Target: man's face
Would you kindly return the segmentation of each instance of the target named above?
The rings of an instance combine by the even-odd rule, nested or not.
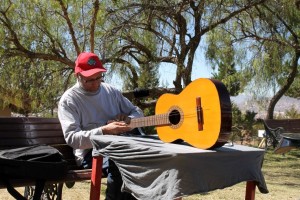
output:
[[[89,77],[83,77],[82,75],[78,74],[78,79],[81,84],[81,85],[84,89],[85,90],[91,92],[96,92],[99,88],[102,80],[102,76],[103,77],[101,72],[97,73]]]

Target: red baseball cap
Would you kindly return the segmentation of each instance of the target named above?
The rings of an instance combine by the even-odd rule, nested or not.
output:
[[[99,58],[96,54],[88,52],[83,52],[81,53],[80,53],[75,62],[75,74],[76,74],[80,73],[82,76],[87,77],[94,75],[96,73],[101,72],[105,72],[107,71],[103,66]]]

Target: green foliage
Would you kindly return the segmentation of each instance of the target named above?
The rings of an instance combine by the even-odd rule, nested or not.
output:
[[[140,70],[140,75],[138,80],[137,81],[139,87],[144,88],[154,88],[159,86],[159,75],[158,70],[159,66],[156,64],[150,64],[146,65],[141,65]]]
[[[145,133],[145,134],[150,135],[157,134],[156,129],[157,128],[150,126],[145,127],[143,128]],[[154,107],[151,107],[144,109],[144,115],[146,116],[150,116],[155,114],[155,109]],[[150,100],[149,98],[148,100]]]
[[[229,23],[222,24],[209,33],[207,38],[208,44],[206,56],[213,65],[217,68],[230,68],[227,66],[235,66],[240,74],[238,77],[241,89],[244,89],[251,93],[255,98],[263,98],[267,96],[277,94],[276,100],[270,102],[269,108],[273,108],[278,101],[278,97],[283,96],[286,91],[291,87],[288,94],[295,97],[299,96],[299,84],[296,83],[299,78],[297,74],[299,70],[299,47],[300,31],[299,27],[300,17],[300,10],[295,6],[294,1],[282,0],[284,1],[266,1],[268,2],[252,8],[231,19]],[[271,117],[275,109],[268,109],[268,116]]]
[[[149,64],[147,65],[141,65],[141,70],[139,78],[137,81],[139,88],[144,88],[148,89],[155,88],[159,86],[158,71],[158,65],[153,64]],[[144,115],[146,116],[150,116],[155,114],[155,108],[153,107],[149,107],[145,109],[144,110]],[[156,132],[155,127],[145,127],[145,133],[150,134],[156,134]],[[153,100],[155,99],[153,97],[149,97],[144,100],[144,102],[154,101]]]
[[[18,112],[25,115],[32,114],[54,115],[53,111],[60,96],[70,85],[74,83],[73,74],[74,61],[77,55],[81,51],[88,51],[91,46],[87,43],[90,39],[91,29],[91,25],[93,5],[92,1],[61,1],[62,6],[59,1],[46,1],[42,0],[25,2],[4,0],[0,6],[0,37],[1,41],[0,50],[1,61],[0,65],[1,69],[1,97],[2,107],[9,105],[14,112]],[[97,17],[97,22],[95,36],[99,36],[101,25],[103,18],[103,11]],[[63,5],[66,9],[66,12],[63,11]]]
[[[213,78],[218,80],[222,81],[228,90],[228,91],[231,96],[235,96],[239,94],[241,90],[240,85],[241,87],[240,80],[240,73],[238,73],[233,65],[229,66],[227,66],[222,63],[221,62],[218,68],[218,73],[213,73]]]
[[[257,113],[256,113],[252,111],[247,111],[244,113],[241,112],[238,107],[234,104],[232,104],[232,136],[231,140],[233,141],[241,139],[242,141],[245,137],[245,139],[252,137],[253,135],[257,130],[256,131],[255,126],[257,123],[255,117]]]
[[[24,2],[18,1],[2,0],[0,7],[0,56],[8,56],[31,63],[39,63],[33,66],[50,65],[58,68],[54,71],[64,77],[58,85],[60,93],[71,85],[75,57],[82,51],[93,51],[100,56],[109,72],[108,76],[112,73],[125,82],[124,89],[130,90],[137,87],[155,87],[159,78],[157,72],[158,66],[164,62],[173,64],[177,67],[174,85],[179,91],[191,81],[191,73],[195,55],[201,41],[205,38],[207,43],[206,56],[216,71],[214,76],[225,83],[231,94],[235,95],[243,91],[247,85],[249,90],[253,89],[253,95],[266,96],[260,91],[280,88],[286,86],[286,82],[295,68],[295,63],[299,63],[296,52],[299,48],[299,11],[292,1],[269,1],[265,4],[258,1],[181,1],[113,1],[61,0],[53,1],[37,0]],[[14,92],[4,94],[13,94],[11,104],[16,104],[18,108],[26,105],[22,102],[25,96],[15,95]],[[14,67],[14,62],[1,62],[3,76]],[[299,94],[299,84],[294,84],[289,94],[294,96]],[[39,98],[38,93],[43,91],[30,91],[27,95]],[[28,73],[23,76],[29,76],[34,80],[35,73]],[[33,107],[39,107],[39,100],[34,100]],[[8,74],[14,78],[19,75]],[[29,67],[34,71],[42,70]],[[5,105],[10,101],[6,98]],[[46,79],[50,76],[45,73]],[[44,82],[39,86],[43,87]]]
[[[243,85],[248,79],[241,80],[242,74],[236,70],[236,62],[237,64],[239,59],[238,57],[238,53],[236,53],[232,42],[233,39],[227,34],[225,34],[223,29],[216,29],[209,32],[207,38],[206,37],[207,45],[206,57],[214,67],[212,68],[218,71],[213,73],[213,78],[217,79],[223,82],[227,88],[231,96],[235,96],[239,94],[239,93],[243,91]]]
[[[300,96],[300,73],[295,79],[293,83],[285,95],[291,97],[298,98],[299,100]]]
[[[287,110],[286,110],[284,115],[280,114],[275,117],[278,119],[296,119],[300,118],[300,114],[298,110],[296,108],[294,104],[292,107],[291,107]]]
[[[59,97],[62,93],[63,81],[63,76],[59,70],[59,66],[52,62],[45,62],[33,61],[21,58],[6,58],[6,59],[0,69],[0,81],[1,85],[0,90],[1,91],[2,107],[10,106],[13,111],[27,116],[29,113],[53,113],[53,110],[56,108]]]

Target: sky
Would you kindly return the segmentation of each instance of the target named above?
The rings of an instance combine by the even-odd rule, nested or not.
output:
[[[192,81],[198,78],[210,78],[213,71],[212,70],[208,63],[206,63],[203,50],[202,51],[201,47],[197,49],[195,58],[194,59],[193,69],[192,74],[192,78],[191,76]],[[172,64],[162,63],[159,69],[159,78],[160,76],[159,82],[160,80],[159,87],[175,88],[172,82],[175,80],[176,70],[177,69],[176,65]],[[120,78],[116,77],[112,77],[112,79],[107,81],[110,83],[114,86],[120,90],[122,90],[122,82],[123,82]]]
[[[192,81],[198,78],[210,78],[213,71],[206,62],[205,58],[204,53],[201,47],[199,47],[196,52],[196,53],[193,66],[192,77],[191,76]],[[172,88],[175,86],[172,83],[175,78],[176,72],[176,66],[172,64],[164,64],[166,63],[162,64],[159,70],[160,80],[160,86],[166,86],[166,83],[168,83],[167,87]]]
[[[160,80],[160,86],[166,86],[169,88],[175,87],[174,86],[172,83],[175,78],[176,74],[176,67],[175,65],[167,64],[162,64],[162,65],[159,70]],[[211,76],[212,70],[207,67],[201,62],[195,62],[192,73],[192,81],[198,78],[210,78]]]
[[[159,87],[161,87],[174,88],[173,81],[174,79],[175,81],[176,70],[176,66],[172,64],[162,64],[162,65],[159,69],[160,82]],[[192,75],[191,80],[192,78],[192,81],[198,78],[210,78],[211,76],[212,70],[208,67],[203,64],[203,62],[198,62],[196,61],[193,67]],[[122,90],[122,82],[123,82],[120,78],[116,77],[114,77],[110,80],[107,81],[118,89],[121,90]]]

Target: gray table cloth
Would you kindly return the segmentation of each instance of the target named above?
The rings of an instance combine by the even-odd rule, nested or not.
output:
[[[261,169],[264,158],[264,150],[240,145],[228,145],[212,150],[203,150],[186,145],[178,144],[164,143],[159,140],[150,138],[132,137],[105,135],[99,135],[91,138],[94,147],[93,152],[93,156],[107,156],[115,162],[121,172],[123,183],[122,190],[132,193],[137,199],[146,200],[156,200],[167,199],[167,200],[198,193],[202,193],[231,186],[240,182],[252,180],[257,182],[258,189],[262,193],[269,193]]]

